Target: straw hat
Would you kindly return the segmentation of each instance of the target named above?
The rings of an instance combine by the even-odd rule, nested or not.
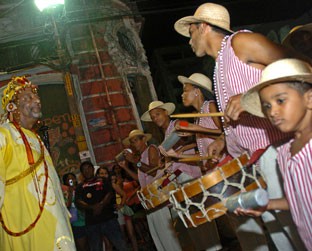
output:
[[[310,23],[308,24],[296,26],[290,30],[290,31],[283,40],[282,43],[284,46],[288,47],[293,48],[292,41],[291,42],[292,37],[294,37],[298,32],[303,31],[307,31],[312,33],[312,23]]]
[[[303,61],[296,59],[282,59],[270,64],[263,70],[261,78],[259,83],[250,89],[242,96],[241,103],[244,109],[250,113],[256,116],[261,117],[266,117],[262,112],[262,108],[259,95],[259,91],[266,86],[278,83],[285,82],[295,81],[312,83],[312,67],[307,63]]]
[[[122,143],[125,145],[130,145],[130,139],[137,136],[145,136],[146,140],[147,141],[151,139],[152,137],[152,135],[147,133],[146,135],[143,131],[142,131],[138,129],[135,129],[130,132],[128,137],[123,140]]]
[[[148,111],[147,111],[141,116],[141,120],[144,121],[148,122],[152,121],[152,120],[149,113],[152,110],[158,108],[164,109],[164,110],[168,111],[168,115],[170,115],[174,112],[175,108],[175,104],[171,103],[164,103],[161,101],[154,101],[149,104]]]
[[[208,91],[213,94],[212,87],[212,83],[210,79],[206,76],[204,74],[198,73],[194,73],[188,78],[184,76],[178,76],[178,80],[183,84],[187,84],[185,83],[191,84],[195,86],[200,87]]]
[[[230,29],[230,17],[229,13],[226,8],[220,5],[212,3],[206,3],[201,5],[197,8],[197,9],[194,14],[194,16],[187,16],[182,18],[177,21],[174,25],[175,30],[182,35],[190,38],[189,29],[190,24],[195,23],[205,22],[212,25],[216,26],[232,33],[234,32]]]

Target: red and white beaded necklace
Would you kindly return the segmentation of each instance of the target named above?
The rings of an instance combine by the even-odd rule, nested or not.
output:
[[[14,232],[9,229],[5,223],[1,213],[0,214],[0,221],[3,228],[9,235],[17,237],[23,235],[27,233],[34,228],[36,224],[40,218],[43,212],[45,203],[46,202],[48,182],[48,170],[46,162],[44,159],[44,148],[43,143],[37,134],[35,134],[39,142],[41,150],[40,158],[35,163],[30,145],[24,133],[18,124],[14,120],[12,123],[16,129],[20,134],[26,149],[28,163],[30,167],[24,172],[9,180],[12,181],[6,181],[6,185],[10,185],[13,184],[22,178],[31,173],[33,177],[33,181],[37,192],[39,204],[39,212],[34,221],[27,227],[23,230],[18,232]],[[41,203],[39,193],[40,193],[38,183],[35,178],[36,174],[36,167],[41,163],[38,163],[42,161],[44,162],[45,177],[45,181],[43,189],[43,193]]]

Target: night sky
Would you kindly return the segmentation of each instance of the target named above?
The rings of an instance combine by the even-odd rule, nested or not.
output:
[[[142,33],[142,40],[148,56],[152,53],[154,49],[186,43],[188,40],[176,32],[173,27],[175,21],[184,16],[193,15],[197,7],[201,4],[207,2],[195,0],[190,1],[174,0],[166,1],[160,0],[148,1],[138,0],[137,3],[140,11],[145,20]],[[213,1],[223,5],[229,10],[231,18],[231,27],[265,23],[298,18],[312,8],[312,0],[233,0],[229,1]]]

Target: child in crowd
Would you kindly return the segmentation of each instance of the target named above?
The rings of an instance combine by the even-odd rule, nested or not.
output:
[[[121,226],[124,222],[124,217],[120,211],[120,209],[125,203],[126,199],[126,195],[122,188],[118,185],[115,178],[112,177],[114,176],[111,172],[111,175],[106,167],[102,166],[98,168],[96,172],[96,176],[101,179],[109,179],[115,192],[116,202],[115,207],[118,213],[118,221]],[[106,251],[112,251],[113,247],[109,240],[105,237],[103,239]]]
[[[133,231],[131,225],[132,224],[135,230],[133,234],[137,236],[137,242],[144,245],[148,245],[152,244],[153,245],[153,241],[151,236],[149,230],[147,222],[146,212],[141,203],[137,195],[137,191],[140,189],[140,185],[138,183],[138,177],[137,170],[134,170],[133,166],[125,160],[120,160],[116,159],[117,164],[122,170],[121,174],[123,174],[124,178],[123,184],[123,188],[127,196],[126,204],[134,211],[134,215],[130,217],[131,221],[127,220],[126,216],[126,224],[127,230],[130,236]],[[154,250],[154,246],[149,246],[149,250]]]
[[[124,222],[123,226],[124,232],[126,232],[129,239],[132,245],[132,247],[133,251],[138,251],[138,245],[134,226],[133,217],[135,213],[134,209],[136,205],[141,205],[136,193],[139,187],[139,186],[138,182],[132,179],[122,168],[119,164],[115,165],[113,169],[118,173],[121,180],[121,185],[126,195],[126,200],[125,205],[121,210],[121,211],[124,215]]]
[[[118,184],[116,175],[112,172],[113,173],[109,173],[108,169],[105,167],[99,167],[96,172],[96,176],[100,178],[103,178],[110,179],[112,183],[112,186],[114,190],[116,193],[116,195],[120,197],[120,199],[119,203],[116,204],[116,208],[118,209],[122,207],[125,203],[127,198],[126,199],[126,195],[122,188],[122,184]]]
[[[277,159],[284,183],[285,198],[270,200],[266,207],[256,210],[238,208],[235,213],[239,215],[259,216],[263,212],[267,210],[285,210],[290,209],[294,221],[298,229],[298,231],[307,249],[312,250],[312,195],[311,191],[312,181],[311,175],[312,171],[312,70],[310,65],[300,60],[294,59],[282,59],[271,64],[266,67],[263,72],[259,83],[249,90],[242,98],[242,105],[251,114],[261,117],[267,117],[271,122],[275,126],[284,133],[294,133],[294,137],[288,142],[278,147],[278,157]]]
[[[77,181],[76,176],[74,173],[67,173],[62,176],[63,182],[62,189],[64,196],[65,202],[68,209],[70,210],[71,216],[70,220],[74,237],[77,250],[78,251],[89,251],[89,249],[86,232],[85,225],[85,219],[84,212],[76,208],[74,201],[75,201],[75,190],[77,185]]]

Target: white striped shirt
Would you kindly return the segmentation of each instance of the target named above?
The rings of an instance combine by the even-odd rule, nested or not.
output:
[[[226,36],[222,42],[221,49],[216,61],[214,80],[215,91],[219,110],[224,111],[231,96],[243,93],[259,82],[262,71],[243,62],[236,56],[230,42],[236,33],[230,36]],[[281,132],[272,126],[268,119],[257,117],[245,112],[240,115],[240,119],[237,121],[231,121],[229,125],[224,128],[226,136],[227,147],[229,154],[236,158],[244,152],[248,152],[251,156],[257,149],[262,149],[286,137]],[[239,31],[242,32],[250,32],[248,31]]]
[[[155,176],[151,176],[151,175],[145,173],[139,169],[138,170],[138,178],[141,188],[143,188],[152,183],[164,175],[163,170],[158,169]],[[141,155],[141,157],[140,161],[145,164],[148,165],[149,165],[149,156],[148,151],[149,153],[149,148],[152,147],[156,148],[158,150],[157,146],[152,144],[153,145],[148,146],[145,150]]]
[[[177,162],[173,162],[172,166],[167,169],[171,172],[177,171],[176,170],[178,169],[184,173],[185,173],[193,178],[197,178],[201,176],[201,170],[199,166],[196,166],[190,165],[186,163]],[[177,120],[171,120],[167,129],[166,130],[165,135],[165,139],[168,138],[172,131],[173,132],[175,129],[175,124]],[[192,155],[196,154],[195,153],[195,149],[190,149],[188,150],[183,152],[183,154]],[[183,146],[181,146],[176,149],[177,150],[179,149]]]
[[[208,147],[214,140],[215,139],[211,138],[204,133],[196,133],[196,138],[197,146],[201,157],[202,156],[207,156],[208,154]],[[212,117],[202,117],[198,119],[196,119],[196,124],[209,129],[218,129]],[[214,103],[214,101],[212,100],[210,101],[205,101],[202,106],[201,109],[200,113],[210,113],[210,111],[209,107],[210,103]],[[204,164],[206,162],[205,160]]]
[[[293,219],[298,229],[298,231],[307,249],[312,251],[312,138],[298,153],[291,157],[290,147],[293,140],[285,144],[278,148],[278,156],[277,158],[284,183],[284,189],[290,208]]]

